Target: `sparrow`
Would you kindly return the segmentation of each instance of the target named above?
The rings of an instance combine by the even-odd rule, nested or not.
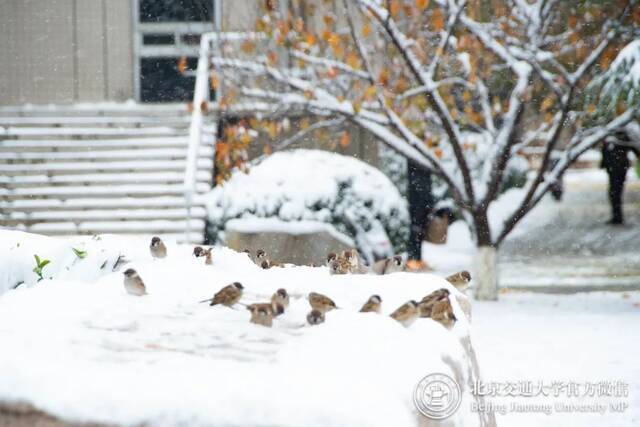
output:
[[[440,323],[447,328],[450,329],[457,320],[455,315],[451,304],[448,298],[434,302],[433,309],[432,308],[431,318],[436,321]]]
[[[448,299],[449,295],[449,290],[443,288],[439,289],[424,297],[419,304],[419,309],[420,317],[431,317],[432,313],[433,305],[439,301]]]
[[[204,249],[200,246],[195,246],[193,250],[193,256],[197,258],[200,257],[204,256]]]
[[[307,316],[307,322],[311,325],[317,325],[323,323],[325,320],[325,315],[323,312],[313,309],[315,310],[310,311]]]
[[[153,258],[161,259],[167,257],[167,249],[165,245],[159,237],[154,236],[151,241],[150,248],[150,252]]]
[[[459,291],[463,292],[469,287],[469,283],[471,280],[471,276],[469,272],[465,270],[451,275],[445,279],[452,284]]]
[[[330,274],[335,275],[340,275],[347,274],[351,273],[352,269],[352,265],[348,260],[342,257],[336,257],[329,262],[329,270]]]
[[[130,268],[124,271],[124,287],[128,294],[138,296],[142,296],[147,294],[145,285],[142,279],[134,269]]]
[[[280,288],[272,295],[271,299],[271,303],[273,304],[277,304],[282,305],[283,309],[287,309],[289,305],[289,295],[285,289],[281,288]]]
[[[404,271],[404,262],[400,254],[392,257],[380,260],[373,264],[371,268],[371,272],[375,274],[381,275]]]
[[[241,299],[244,288],[242,284],[238,282],[233,283],[228,285],[219,290],[213,297],[213,298],[201,301],[199,302],[210,302],[210,306],[214,306],[220,304],[225,306],[230,307],[237,303]]]
[[[419,316],[418,302],[411,300],[401,306],[393,312],[390,316],[391,317],[405,326],[411,325]]]
[[[371,312],[380,313],[381,305],[381,297],[377,295],[372,295],[368,300],[362,307],[360,311],[361,312]]]
[[[273,318],[283,313],[284,309],[282,305],[278,304],[266,303],[256,303],[247,306],[247,308],[251,313],[250,322],[256,324],[263,325],[261,326],[271,327],[273,322]]]
[[[328,297],[318,293],[312,292],[308,294],[308,300],[310,305],[312,309],[317,310],[324,313],[337,308],[335,302]]]
[[[363,274],[368,272],[368,268],[360,262],[357,250],[353,249],[344,251],[339,255],[330,259],[330,261],[328,256],[329,264],[330,274]]]
[[[209,248],[205,250],[203,250],[203,251],[205,258],[205,264],[207,265],[211,265],[213,264],[212,257],[212,249],[214,248]]]
[[[333,260],[335,260],[337,257],[336,253],[332,252],[330,252],[327,256],[327,265],[329,266]]]

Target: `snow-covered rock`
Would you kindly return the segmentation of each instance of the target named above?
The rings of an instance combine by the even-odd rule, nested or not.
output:
[[[391,181],[378,170],[355,158],[318,150],[294,150],[276,153],[251,166],[248,173],[236,171],[228,181],[213,190],[207,197],[207,206],[210,224],[208,231],[214,241],[223,242],[225,225],[230,220],[240,218],[276,218],[282,221],[318,221],[330,224],[339,232],[351,237],[366,258],[380,258],[401,251],[408,235],[409,217],[406,202]]]
[[[168,244],[168,258],[161,260],[150,259],[147,241],[125,238],[57,240],[37,235],[0,231],[3,249],[2,272],[8,271],[3,280],[9,283],[24,279],[26,283],[0,296],[0,402],[24,402],[64,420],[122,425],[348,426],[416,426],[426,420],[417,413],[412,400],[414,387],[427,373],[444,373],[460,382],[463,403],[451,419],[452,426],[490,425],[471,409],[470,384],[479,377],[467,322],[455,298],[450,299],[459,320],[450,331],[430,319],[419,319],[407,329],[387,315],[409,299],[418,299],[434,290],[445,287],[456,297],[459,293],[442,278],[430,274],[400,273],[383,276],[331,276],[326,268],[290,267],[261,270],[244,254],[224,248],[213,248],[213,266],[205,265],[202,258],[192,258],[192,246]],[[246,287],[242,303],[265,301],[277,288],[286,287],[292,298],[290,309],[270,329],[249,323],[249,313],[241,306],[230,308],[197,303],[232,281],[239,281]],[[149,295],[136,298],[125,293],[121,274],[101,267],[105,260],[97,254],[123,254],[145,281]],[[312,290],[331,296],[340,308],[328,313],[326,323],[311,328],[304,323],[309,306],[304,296]],[[51,262],[44,279],[38,282],[28,274],[34,244]],[[383,298],[383,315],[358,313],[360,306],[373,293]],[[88,255],[69,264],[68,248],[83,244]],[[22,249],[4,250],[17,245]]]

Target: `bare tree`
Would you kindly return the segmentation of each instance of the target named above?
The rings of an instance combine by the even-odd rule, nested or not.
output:
[[[497,299],[496,253],[502,242],[527,213],[536,206],[574,160],[609,134],[629,124],[637,113],[637,108],[622,108],[605,122],[588,120],[595,107],[584,103],[583,90],[614,59],[622,41],[633,36],[633,20],[638,21],[636,0],[616,2],[563,2],[555,0],[498,0],[482,1],[436,0],[337,0],[328,11],[317,10],[311,19],[307,2],[292,1],[288,10],[271,6],[271,1],[256,27],[266,38],[259,44],[245,42],[240,51],[223,46],[211,62],[226,89],[223,104],[252,101],[266,112],[302,112],[320,117],[320,124],[347,121],[375,135],[380,141],[445,181],[451,195],[470,227],[478,249],[475,258],[476,298]],[[538,147],[542,157],[521,198],[501,227],[491,227],[487,211],[504,184],[505,170],[515,156],[529,146]]]

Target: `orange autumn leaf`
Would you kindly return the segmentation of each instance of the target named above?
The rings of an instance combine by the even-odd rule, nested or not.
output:
[[[387,86],[389,82],[389,72],[387,69],[383,69],[380,73],[378,78],[378,82],[383,86]]]
[[[210,76],[210,84],[212,89],[217,90],[219,87],[220,82],[218,77],[216,73],[214,72],[212,72]]]
[[[444,18],[441,9],[437,8],[433,11],[433,13],[431,17],[431,22],[434,29],[434,30],[438,31],[442,31],[444,28]]]
[[[362,28],[362,36],[366,38],[367,37],[368,37],[371,32],[371,28],[369,24],[364,24]]]
[[[419,10],[423,10],[427,8],[429,4],[429,0],[416,0],[415,3],[416,8]]]
[[[187,59],[184,55],[183,57],[179,58],[177,65],[178,71],[182,74],[184,74],[187,68]]]
[[[443,155],[443,153],[442,149],[438,148],[435,148],[434,152],[435,156],[439,159],[441,159]]]
[[[573,15],[568,17],[568,24],[569,28],[574,29],[577,25],[578,20],[576,16]]]
[[[392,0],[390,3],[389,7],[389,11],[391,15],[391,16],[395,18],[398,14],[400,10],[400,1],[398,0]]]
[[[241,45],[241,51],[246,54],[251,54],[253,53],[255,49],[255,45],[254,41],[250,40],[245,40]]]
[[[541,104],[541,111],[546,111],[552,108],[554,104],[554,101],[552,97],[550,96],[548,96],[544,98]]]
[[[348,147],[350,142],[350,138],[348,132],[344,131],[342,135],[339,142],[339,145],[344,148]]]

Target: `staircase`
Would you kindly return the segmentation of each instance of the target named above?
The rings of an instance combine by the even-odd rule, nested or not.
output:
[[[70,106],[22,107],[0,107],[0,226],[48,235],[89,235],[107,233],[145,235],[158,235],[179,241],[202,242],[205,228],[205,208],[200,196],[211,188],[212,181],[214,140],[211,127],[207,126],[198,150],[195,178],[195,196],[192,203],[190,227],[187,235],[187,213],[184,182],[187,154],[189,127],[191,116],[184,105],[90,104]]]

